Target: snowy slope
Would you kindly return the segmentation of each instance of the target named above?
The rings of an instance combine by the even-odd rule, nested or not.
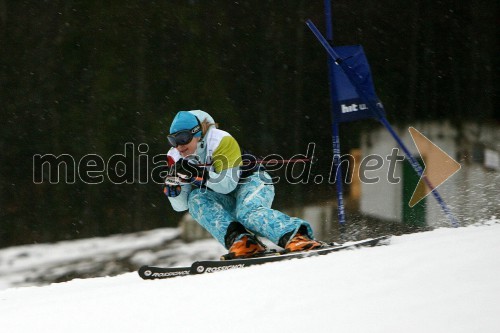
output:
[[[143,281],[133,272],[114,277],[78,280],[41,287],[12,288],[0,292],[0,329],[5,332],[266,332],[500,332],[500,221],[492,219],[488,225],[451,229],[439,229],[435,231],[394,237],[391,245],[340,252],[325,256],[271,264],[205,275],[153,281]]]
[[[217,241],[210,239],[189,243],[179,240],[180,228],[162,228],[142,232],[59,242],[51,244],[33,244],[0,249],[0,290],[11,287],[43,285],[53,282],[66,281],[72,277],[83,277],[112,276],[135,270],[142,265],[153,263],[167,266],[188,264],[195,260],[206,260],[218,258],[224,249]]]

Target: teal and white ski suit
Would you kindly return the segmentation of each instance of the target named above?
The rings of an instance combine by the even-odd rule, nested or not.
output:
[[[218,129],[213,124],[199,142],[195,154],[200,164],[211,164],[209,171],[209,178],[206,184],[206,188],[197,188],[189,184],[182,185],[181,193],[176,197],[169,197],[170,202],[175,211],[181,211],[188,210],[194,219],[200,224],[224,246],[228,226],[233,222],[238,222],[251,232],[259,236],[265,237],[276,244],[283,235],[292,232],[292,238],[302,225],[307,229],[309,236],[314,236],[308,221],[289,216],[271,208],[274,197],[274,186],[271,181],[271,177],[264,171],[257,171],[250,176],[240,181],[241,150],[236,140],[228,133]],[[202,124],[205,119],[210,123],[214,123],[213,117],[201,110],[189,111],[194,114]],[[169,158],[176,162],[182,157],[176,149],[172,148],[168,153]]]

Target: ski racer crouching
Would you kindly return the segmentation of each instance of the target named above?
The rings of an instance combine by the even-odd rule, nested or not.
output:
[[[178,112],[171,125],[168,140],[172,147],[167,154],[168,164],[171,170],[166,179],[164,191],[175,211],[188,210],[194,219],[200,224],[229,251],[225,259],[253,257],[265,253],[266,249],[257,236],[265,237],[288,252],[302,251],[322,247],[324,243],[314,240],[311,225],[304,220],[290,216],[271,208],[274,197],[274,186],[268,173],[258,163],[242,164],[242,153],[237,142],[229,133],[216,128],[213,118],[206,112],[199,110]]]

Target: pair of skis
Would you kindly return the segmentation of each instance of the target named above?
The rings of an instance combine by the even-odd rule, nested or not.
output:
[[[139,276],[145,280],[164,279],[182,276],[203,274],[242,268],[257,265],[273,262],[311,257],[311,256],[324,255],[334,252],[359,247],[370,247],[380,245],[389,245],[391,235],[380,236],[380,237],[363,240],[341,245],[332,245],[318,249],[300,252],[286,253],[275,252],[262,256],[242,259],[222,260],[210,260],[193,262],[191,266],[181,267],[159,267],[146,265],[141,267],[138,272]]]

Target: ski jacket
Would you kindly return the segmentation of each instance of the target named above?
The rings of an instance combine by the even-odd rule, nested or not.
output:
[[[209,177],[206,183],[207,188],[219,193],[226,194],[232,192],[238,184],[240,176],[240,166],[242,163],[241,150],[236,140],[227,132],[216,128],[213,118],[206,112],[199,110],[188,111],[195,115],[201,123],[206,120],[212,124],[198,142],[195,154],[188,158],[194,159],[196,164],[203,164],[210,165],[207,167]],[[176,197],[169,197],[169,200],[174,210],[179,211],[184,211],[188,209],[188,198],[193,186],[190,184],[184,184],[180,194]],[[171,148],[167,154],[168,158],[176,162],[182,157],[176,148]]]

